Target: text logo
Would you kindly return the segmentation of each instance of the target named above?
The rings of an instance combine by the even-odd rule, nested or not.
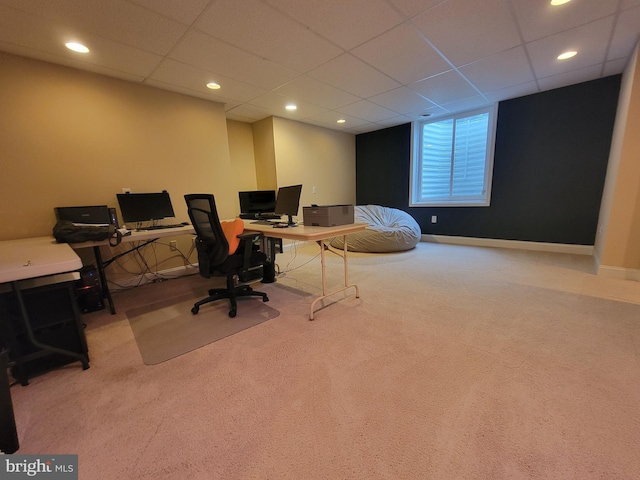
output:
[[[78,455],[0,455],[0,479],[4,480],[25,479],[70,480],[78,480]]]

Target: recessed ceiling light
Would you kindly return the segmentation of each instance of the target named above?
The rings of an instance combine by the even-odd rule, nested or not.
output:
[[[80,53],[88,53],[89,49],[85,46],[79,43],[73,42],[69,42],[65,44],[66,47],[71,50]]]
[[[298,107],[294,104],[289,104],[284,108],[289,111],[295,111],[297,108]]]
[[[563,53],[559,55],[558,55],[557,59],[560,60],[568,59],[573,57],[577,55],[577,51],[567,51]]]
[[[218,84],[214,82],[210,82],[206,84],[206,87],[210,89],[216,90],[221,88],[222,87]]]
[[[571,1],[572,0],[551,0],[550,4],[553,6],[557,6],[565,4]]]
[[[341,124],[346,123],[346,120],[344,119],[340,119],[336,121],[338,122],[336,123]]]

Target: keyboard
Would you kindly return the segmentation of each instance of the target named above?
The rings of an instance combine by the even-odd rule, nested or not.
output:
[[[251,224],[266,225],[273,225],[277,223],[267,220],[257,220],[252,222],[251,223]]]
[[[186,226],[187,225],[181,224],[168,224],[166,225],[155,225],[143,227],[137,229],[138,231],[157,230],[165,229],[178,228]]]
[[[240,213],[238,218],[245,219],[268,220],[272,219],[273,220],[280,220],[282,216],[274,213],[263,213],[259,214],[255,213]]]

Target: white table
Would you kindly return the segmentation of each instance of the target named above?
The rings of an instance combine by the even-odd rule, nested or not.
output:
[[[297,225],[299,226],[284,228],[275,228],[271,225],[267,225],[255,223],[251,220],[244,220],[245,228],[246,231],[253,231],[262,233],[265,237],[306,241],[314,241],[320,246],[321,267],[322,295],[317,297],[311,304],[309,319],[313,321],[314,317],[315,304],[328,297],[344,291],[351,288],[355,288],[355,297],[359,299],[359,289],[357,285],[353,284],[349,284],[348,273],[347,246],[346,236],[349,234],[362,231],[369,225],[365,223],[357,223],[328,227]],[[325,241],[342,235],[344,240],[343,252],[344,286],[328,293],[326,287],[325,258]]]
[[[82,261],[69,245],[56,243],[54,237],[39,237],[24,239],[0,241],[0,283],[6,283],[78,270],[82,269]]]

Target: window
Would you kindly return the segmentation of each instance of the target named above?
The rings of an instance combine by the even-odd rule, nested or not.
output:
[[[490,194],[496,117],[495,106],[487,108],[414,124],[414,134],[411,191],[411,206],[487,206],[490,202]]]

